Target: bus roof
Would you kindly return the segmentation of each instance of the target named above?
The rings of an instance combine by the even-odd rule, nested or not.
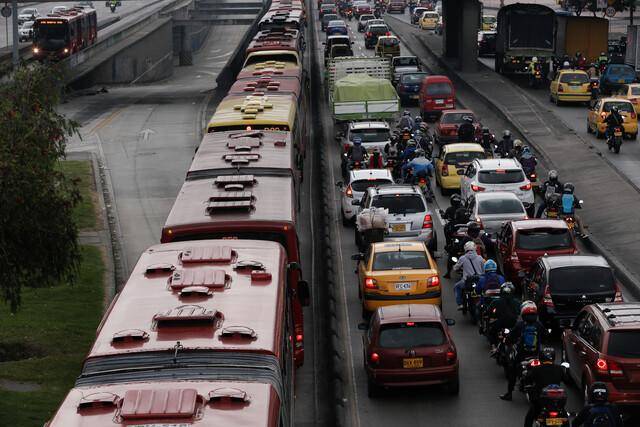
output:
[[[286,63],[292,63],[300,66],[300,56],[297,49],[283,49],[276,46],[271,47],[265,47],[248,53],[243,66],[244,67],[257,63],[262,63],[268,60]]]
[[[245,79],[236,81],[229,91],[229,95],[239,95],[239,96],[251,94],[293,94],[297,99],[300,95],[300,82],[297,78],[289,77],[265,76],[252,79]]]
[[[187,173],[187,180],[206,178],[224,174],[253,174],[257,176],[269,175],[292,176],[295,165],[295,156],[296,150],[292,143],[290,132],[276,131],[260,131],[246,132],[231,131],[209,133],[205,135]]]
[[[261,31],[255,36],[249,45],[246,52],[249,53],[264,50],[293,50],[297,52],[300,47],[300,32],[295,29],[274,29]]]
[[[296,95],[278,94],[270,95],[256,94],[246,96],[230,95],[223,99],[208,124],[208,132],[230,130],[252,130],[266,128],[270,130],[292,130],[295,120],[297,100]]]
[[[241,233],[263,233],[276,232],[280,234],[295,224],[295,194],[293,177],[258,177],[250,175],[238,176],[232,175],[209,179],[186,181],[183,185],[169,214],[162,231],[162,242],[185,240],[190,236],[206,236],[233,237]],[[227,193],[236,200],[232,206],[224,206],[224,198],[216,200],[217,196]],[[243,191],[224,191],[225,187],[218,187],[221,182],[226,184],[227,188],[234,190],[238,182]],[[243,201],[240,197],[246,197]]]
[[[301,80],[302,70],[300,66],[292,62],[286,62],[266,59],[263,61],[247,65],[242,68],[237,77],[238,80],[249,78],[254,79],[261,76],[295,77]]]
[[[38,25],[47,24],[58,24],[62,22],[68,22],[84,17],[91,15],[96,15],[96,11],[94,9],[72,8],[67,10],[59,12],[54,13],[50,13],[46,16],[37,17],[35,21]]]
[[[284,321],[287,259],[283,246],[275,242],[246,240],[206,240],[155,245],[143,253],[124,287],[110,308],[85,363],[92,359],[105,356],[155,352],[171,350],[180,342],[182,351],[193,349],[258,353],[279,356]],[[251,262],[250,268],[238,269],[241,262]],[[264,272],[269,277],[259,278],[254,272]]]
[[[280,8],[282,9],[271,10],[266,13],[260,21],[258,28],[261,30],[276,28],[290,28],[299,29],[303,21],[303,16],[304,14],[302,10],[294,8]]]
[[[88,387],[77,387],[71,390],[47,426],[52,427],[110,427],[138,425],[145,426],[234,426],[273,427],[277,426],[281,400],[272,385],[254,378],[247,378],[239,381],[215,380],[207,381],[152,381],[119,383]]]

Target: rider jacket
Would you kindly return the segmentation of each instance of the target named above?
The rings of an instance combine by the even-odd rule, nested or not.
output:
[[[510,296],[502,296],[491,304],[489,310],[495,310],[493,316],[496,320],[496,327],[501,329],[506,328],[513,328],[517,321],[520,309],[520,303],[514,296],[508,295]]]
[[[368,165],[370,169],[379,169],[384,167],[383,163],[382,158],[383,157],[378,154],[374,154],[370,157],[369,161],[369,165]]]
[[[513,141],[510,136],[508,137],[504,137],[498,142],[496,151],[500,153],[503,157],[505,157],[511,153],[514,147],[513,142]]]
[[[605,122],[606,122],[608,127],[612,128],[616,126],[621,126],[623,123],[623,119],[619,112],[613,112],[613,111],[606,117]]]
[[[534,172],[537,165],[537,160],[534,156],[529,153],[525,153],[520,159],[520,162],[524,171],[528,174],[530,174]]]
[[[495,289],[499,289],[500,285],[502,285],[505,281],[503,276],[494,272],[487,272],[482,275],[478,283],[476,288],[476,292],[481,293],[486,290]]]
[[[458,131],[458,142],[471,142],[474,140],[475,128],[472,123],[464,122],[459,126]]]
[[[541,191],[542,194],[545,195],[550,187],[555,187],[555,189],[554,193],[560,194],[561,193],[563,188],[563,184],[559,181],[557,180],[553,181],[547,180],[542,184]]]
[[[624,425],[622,414],[616,405],[608,402],[604,403],[599,403],[595,404],[593,403],[588,404],[580,411],[572,422],[572,426],[582,426],[589,418],[594,413],[607,413],[610,415],[609,419],[615,427],[623,427]]]
[[[348,151],[348,155],[349,159],[353,162],[363,162],[365,159],[366,155],[366,151],[364,147],[356,145],[354,145],[350,147]]]
[[[412,129],[414,129],[415,125],[414,119],[410,116],[408,115],[404,115],[400,120],[398,126],[401,129],[407,128]]]
[[[510,344],[518,344],[517,353],[518,359],[521,360],[528,356],[537,356],[538,353],[541,347],[541,342],[539,341],[537,347],[538,347],[534,354],[530,354],[525,351],[522,344],[521,339],[525,326],[530,324],[522,320],[519,320],[511,331],[507,337],[507,342]],[[534,323],[537,329],[537,334],[540,340],[547,335],[547,331],[543,325],[537,319]]]

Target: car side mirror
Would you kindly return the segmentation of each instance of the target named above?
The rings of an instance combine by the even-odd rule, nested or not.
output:
[[[364,259],[364,255],[361,253],[356,253],[358,254],[353,254],[351,257],[351,259],[355,261],[359,261]]]
[[[360,200],[352,200],[351,203],[352,206],[360,206]]]
[[[364,331],[368,330],[368,324],[363,322],[362,322],[357,325],[358,329]]]
[[[302,280],[298,281],[298,287],[297,289],[298,297],[302,306],[309,306],[310,304],[310,288],[308,282],[304,281],[305,280]]]
[[[448,318],[446,319],[445,320],[448,326],[454,326],[456,323],[455,319]]]

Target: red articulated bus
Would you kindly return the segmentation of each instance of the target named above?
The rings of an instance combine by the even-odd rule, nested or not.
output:
[[[69,10],[37,18],[34,24],[34,32],[32,50],[34,57],[41,60],[45,59],[58,60],[63,59],[97,42],[97,15],[94,9],[73,8]]]
[[[289,265],[284,248],[276,242],[241,240],[209,240],[156,245],[143,253],[125,286],[110,305],[98,329],[96,340],[85,361],[82,373],[47,427],[102,426],[187,426],[292,426],[294,377],[291,302],[286,281]]]
[[[304,51],[304,40],[299,30],[291,29],[280,28],[276,29],[266,30],[258,32],[249,45],[246,51],[247,54],[257,51],[266,50],[289,50],[301,53]]]

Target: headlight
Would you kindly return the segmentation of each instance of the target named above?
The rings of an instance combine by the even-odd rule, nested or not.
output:
[[[35,47],[33,49],[33,53],[36,54],[40,53],[39,52],[39,48]]]
[[[68,48],[64,48],[63,52],[65,53],[65,54],[69,52],[69,49]]]

